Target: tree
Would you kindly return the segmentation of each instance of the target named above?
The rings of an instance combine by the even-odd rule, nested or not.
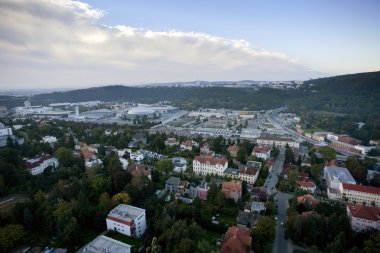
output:
[[[10,252],[11,249],[15,246],[22,241],[22,240],[26,235],[26,233],[22,225],[16,224],[10,224],[0,228],[0,251],[3,252]]]
[[[130,199],[128,193],[122,192],[116,194],[112,197],[112,201],[116,204],[128,204]]]
[[[236,157],[238,161],[242,162],[246,162],[247,156],[247,152],[245,148],[244,147],[240,147],[237,153],[237,156]]]
[[[147,253],[161,253],[161,249],[160,245],[159,245],[156,237],[153,237],[150,247],[147,247],[146,252]]]
[[[56,156],[61,166],[65,167],[69,167],[73,165],[74,158],[73,155],[72,150],[69,149],[64,147],[59,147],[55,153],[55,157]]]
[[[253,244],[253,248],[255,252],[265,252],[269,244],[274,240],[275,236],[275,228],[276,224],[274,219],[272,217],[268,216],[263,216],[257,223],[255,227],[253,228],[251,232],[252,238],[255,243]]]
[[[56,228],[60,244],[65,245],[73,243],[74,245],[80,239],[79,226],[75,218],[72,213],[72,209],[71,204],[62,200],[59,201],[55,211],[53,212],[53,216],[55,220]]]
[[[275,212],[275,206],[273,202],[269,201],[268,200],[265,204],[265,210],[266,208],[265,213],[267,215],[273,215]]]
[[[294,154],[292,150],[289,146],[288,143],[285,147],[285,163],[293,164],[295,163]]]
[[[330,162],[330,161],[335,159],[336,157],[336,153],[334,149],[332,147],[328,146],[325,146],[320,148],[319,147],[318,151],[323,157],[326,162]]]
[[[161,173],[166,175],[166,176],[173,171],[174,168],[173,165],[172,161],[168,159],[162,159],[157,162],[157,170]]]
[[[299,174],[297,169],[292,169],[294,170],[290,170],[288,174],[289,183],[292,185],[294,185],[295,184],[298,177],[298,173]]]

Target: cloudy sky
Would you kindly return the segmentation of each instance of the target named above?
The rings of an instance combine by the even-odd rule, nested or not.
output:
[[[165,1],[160,0],[118,1],[23,0],[0,0],[0,90],[27,88],[75,88],[114,84],[129,84],[136,85],[144,83],[203,80],[301,80],[323,76],[380,70],[380,1],[336,1],[332,0],[288,1],[223,1],[219,0]]]

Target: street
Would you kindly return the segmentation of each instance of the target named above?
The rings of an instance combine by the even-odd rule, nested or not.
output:
[[[273,253],[288,253],[286,252],[292,253],[292,244],[291,239],[285,240],[284,234],[285,234],[284,230],[284,226],[280,223],[286,224],[285,223],[287,216],[288,200],[293,197],[293,195],[280,192],[278,192],[276,196],[276,198],[278,206],[278,213],[276,223],[276,236],[273,247],[272,252]]]
[[[276,191],[275,187],[278,181],[278,174],[279,176],[282,172],[285,156],[285,151],[282,147],[280,150],[280,152],[277,158],[274,162],[272,166],[272,168],[269,173],[269,175],[266,180],[264,186],[265,187],[267,192],[269,195],[275,193]]]

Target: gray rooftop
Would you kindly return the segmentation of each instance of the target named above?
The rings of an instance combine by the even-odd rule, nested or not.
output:
[[[330,166],[326,166],[325,169],[332,179],[338,179],[341,183],[345,183],[356,184],[356,182],[347,168],[343,167]]]
[[[113,209],[112,209],[108,215],[113,217],[121,219],[127,221],[131,221],[135,219],[143,213],[145,213],[145,209],[143,209],[129,205],[124,204],[120,204]]]
[[[83,248],[76,253],[87,253],[85,252],[92,253],[126,253],[131,251],[131,246],[122,242],[113,239],[105,236],[104,235],[100,235]]]
[[[180,178],[178,177],[171,176],[170,178],[166,180],[166,184],[173,185],[178,185],[180,181]]]

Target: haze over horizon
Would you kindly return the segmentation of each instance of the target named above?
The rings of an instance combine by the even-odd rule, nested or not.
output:
[[[18,1],[0,0],[0,14],[2,18],[0,25],[0,90],[19,89],[51,89],[62,88],[73,89],[115,84],[136,85],[140,84],[200,80],[214,81],[225,80],[299,80],[336,75],[380,70],[380,34],[378,30],[380,1],[306,1],[289,1],[285,3],[253,1],[238,4],[225,1],[200,1],[182,2],[160,1],[118,1],[22,0]]]

